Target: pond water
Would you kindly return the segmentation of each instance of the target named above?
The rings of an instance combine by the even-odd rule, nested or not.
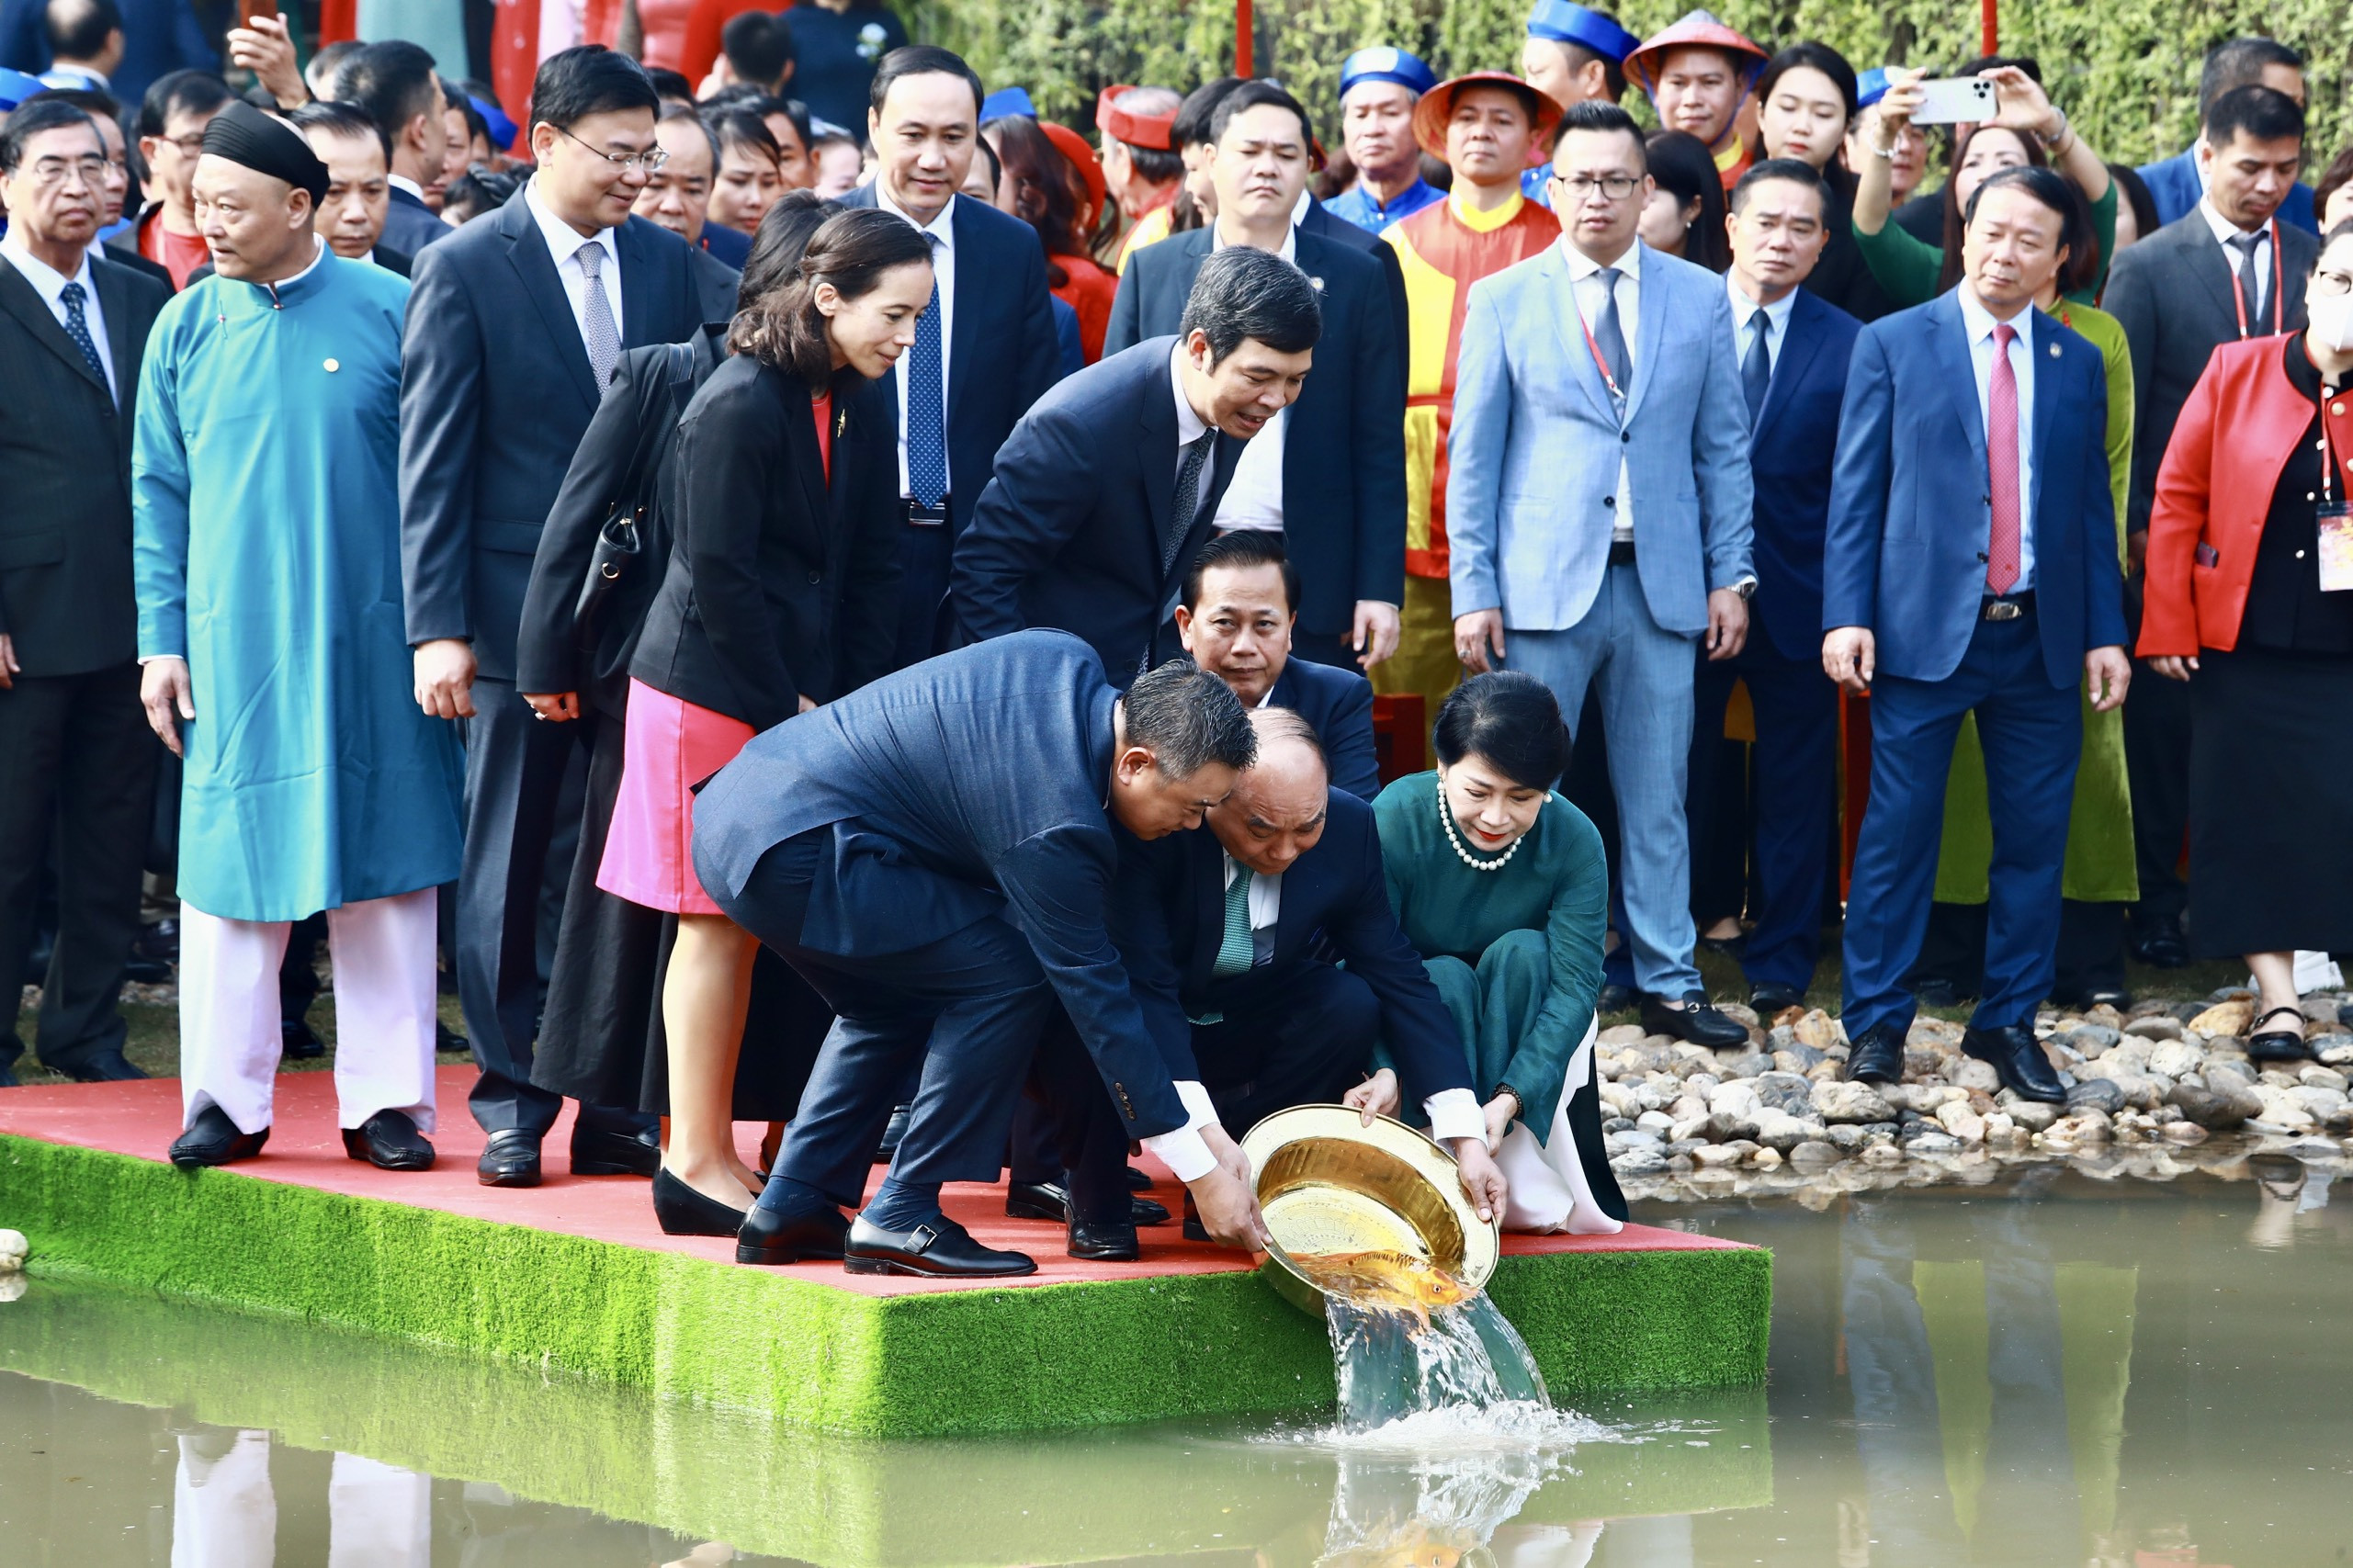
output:
[[[2353,1190],[2330,1203],[2330,1168],[2276,1161],[2265,1180],[2103,1181],[2063,1165],[2011,1168],[1997,1184],[1846,1194],[1817,1212],[1782,1198],[1658,1206],[1644,1218],[1770,1245],[1777,1255],[1770,1386],[1703,1399],[1555,1397],[1584,1419],[1424,1413],[1376,1434],[1195,1425],[933,1444],[819,1440],[748,1418],[277,1321],[39,1280],[0,1310],[0,1555],[8,1563],[418,1568],[794,1561],[859,1568],[945,1568],[1182,1559],[1210,1568],[1322,1564],[1365,1568],[1937,1564],[2291,1565],[2346,1562],[2352,1549]]]

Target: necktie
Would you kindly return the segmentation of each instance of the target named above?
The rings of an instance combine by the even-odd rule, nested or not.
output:
[[[945,498],[948,485],[945,434],[945,404],[940,299],[936,277],[931,299],[919,318],[916,339],[909,357],[905,436],[909,493],[921,506],[934,507]],[[926,236],[936,252],[939,237],[927,232]]]
[[[583,332],[585,349],[600,392],[610,384],[620,350],[619,333],[608,299],[601,283],[601,271],[606,254],[602,242],[592,240],[580,246],[574,256],[586,283]]]
[[[2008,350],[2018,333],[2008,322],[1995,327],[1986,433],[1989,465],[1991,521],[1986,582],[1987,590],[1997,597],[2008,592],[2019,578],[2021,545],[2018,386]]]
[[[1253,873],[1239,866],[1227,888],[1223,934],[1211,971],[1213,976],[1226,977],[1244,973],[1253,965],[1254,950],[1249,907],[1249,893]]]
[[[68,281],[61,292],[61,299],[66,310],[65,330],[103,385],[107,385],[107,369],[89,331],[85,310],[85,291],[80,281]]]
[[[1770,354],[1767,342],[1770,329],[1770,318],[1759,308],[1750,318],[1751,341],[1742,364],[1741,375],[1753,433],[1769,391],[1771,372]]]
[[[1617,268],[1601,268],[1597,275],[1605,288],[1605,301],[1593,327],[1594,343],[1600,349],[1622,400],[1630,393],[1631,380],[1630,359],[1620,320],[1615,290],[1622,275]]]
[[[1173,568],[1177,554],[1199,510],[1200,484],[1204,469],[1214,446],[1216,433],[1213,427],[1187,446],[1179,469],[1168,525],[1160,542],[1161,575],[1165,578]]]
[[[2245,310],[2249,332],[2255,332],[2262,311],[2261,278],[2255,264],[2257,248],[2262,237],[2259,233],[2233,235],[2226,243],[2237,254],[2236,281]]]

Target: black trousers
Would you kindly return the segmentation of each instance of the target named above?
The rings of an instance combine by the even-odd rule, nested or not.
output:
[[[13,987],[23,975],[35,936],[40,876],[53,839],[57,852],[58,931],[44,984],[38,1030],[40,1060],[65,1072],[104,1052],[120,1049],[128,1031],[118,1006],[124,970],[138,932],[141,876],[154,805],[156,760],[165,754],[145,720],[137,664],[128,663],[85,675],[19,676],[0,695],[0,975]],[[12,1065],[24,1051],[11,1004],[0,1037],[0,1066]]]

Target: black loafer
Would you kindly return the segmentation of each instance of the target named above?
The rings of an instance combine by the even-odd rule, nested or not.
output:
[[[1844,1073],[1847,1081],[1893,1085],[1903,1081],[1905,1056],[1904,1036],[1890,1023],[1884,1022],[1873,1025],[1850,1043],[1850,1053]]]
[[[1946,977],[1930,976],[1918,977],[1913,981],[1911,987],[1916,1004],[1920,1007],[1951,1009],[1963,1005],[1970,998],[1958,983]]]
[[[1596,1011],[1604,1014],[1623,1011],[1635,1005],[1635,992],[1628,987],[1613,983],[1604,983],[1597,992]]]
[[[1069,1224],[1070,1219],[1067,1190],[1058,1182],[1012,1182],[1009,1184],[1005,1213],[1009,1217],[1045,1220]],[[1165,1224],[1171,1216],[1165,1206],[1152,1200],[1131,1196],[1128,1224],[1132,1226],[1148,1226]]]
[[[2132,957],[2144,964],[2163,968],[2180,968],[2189,964],[2189,954],[2178,919],[2172,916],[2155,916],[2144,920],[2134,920],[2130,948]]]
[[[387,1109],[375,1113],[356,1129],[345,1129],[341,1135],[348,1156],[387,1170],[415,1171],[428,1170],[435,1164],[436,1151],[408,1115],[402,1111]]]
[[[1136,1261],[1141,1255],[1136,1226],[1126,1224],[1094,1224],[1073,1221],[1068,1228],[1067,1254],[1074,1259],[1092,1261]]]
[[[662,1168],[658,1131],[650,1128],[637,1134],[598,1129],[581,1129],[576,1125],[571,1136],[570,1170],[575,1176],[653,1176]]]
[[[218,1105],[209,1105],[198,1113],[194,1122],[169,1146],[168,1157],[175,1166],[188,1169],[223,1165],[257,1156],[268,1139],[269,1128],[252,1134],[243,1133]]]
[[[510,1188],[534,1188],[541,1183],[541,1137],[537,1134],[520,1128],[492,1132],[477,1164],[478,1181],[484,1186]]]
[[[282,1054],[286,1059],[300,1061],[314,1060],[324,1056],[327,1052],[323,1043],[304,1020],[281,1020]]]
[[[1968,1029],[1963,1032],[1963,1054],[1994,1066],[2003,1085],[2024,1099],[2064,1105],[2066,1092],[2031,1029],[2020,1024],[1994,1029]]]
[[[1125,1175],[1127,1185],[1131,1191],[1148,1191],[1153,1190],[1153,1180],[1146,1173],[1132,1166],[1125,1167]]]
[[[1640,1002],[1640,1023],[1647,1032],[1669,1035],[1686,1042],[1715,1049],[1744,1047],[1749,1043],[1747,1028],[1708,1004],[1704,992],[1696,989],[1686,993],[1682,1009],[1670,1006],[1661,998],[1645,994]]]
[[[859,1274],[895,1274],[939,1278],[1020,1277],[1036,1272],[1036,1262],[1025,1254],[983,1247],[957,1224],[944,1217],[903,1232],[888,1231],[870,1224],[861,1216],[851,1224],[843,1260],[845,1271]]]
[[[125,1058],[118,1048],[95,1053],[89,1056],[70,1064],[57,1066],[55,1069],[76,1082],[88,1083],[146,1080],[150,1075]]]
[[[436,1021],[436,1054],[470,1054],[470,1043],[467,1037],[456,1032],[447,1023]]]
[[[786,1218],[775,1210],[754,1203],[739,1228],[736,1259],[741,1265],[784,1266],[805,1260],[842,1260],[851,1222],[836,1209]]]
[[[1767,1021],[1793,1007],[1803,1008],[1804,1004],[1804,993],[1793,987],[1768,982],[1752,987],[1748,1006],[1759,1015],[1760,1021]]]
[[[651,1194],[653,1210],[659,1224],[666,1235],[737,1236],[749,1218],[747,1212],[704,1195],[666,1170],[657,1170],[652,1179]]]

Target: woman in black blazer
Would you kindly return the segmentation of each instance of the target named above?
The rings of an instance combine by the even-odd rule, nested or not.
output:
[[[671,1234],[733,1235],[758,1181],[733,1146],[730,1097],[757,942],[724,917],[695,876],[691,850],[693,792],[756,734],[887,671],[898,626],[899,529],[896,425],[878,380],[911,344],[933,288],[927,239],[895,215],[865,209],[830,218],[809,240],[796,282],[747,306],[730,330],[730,357],[695,395],[680,423],[671,474],[672,558],[631,661],[624,774],[596,884],[609,893],[680,917],[662,999],[669,1060],[671,1131],[653,1191],[657,1217]]]

